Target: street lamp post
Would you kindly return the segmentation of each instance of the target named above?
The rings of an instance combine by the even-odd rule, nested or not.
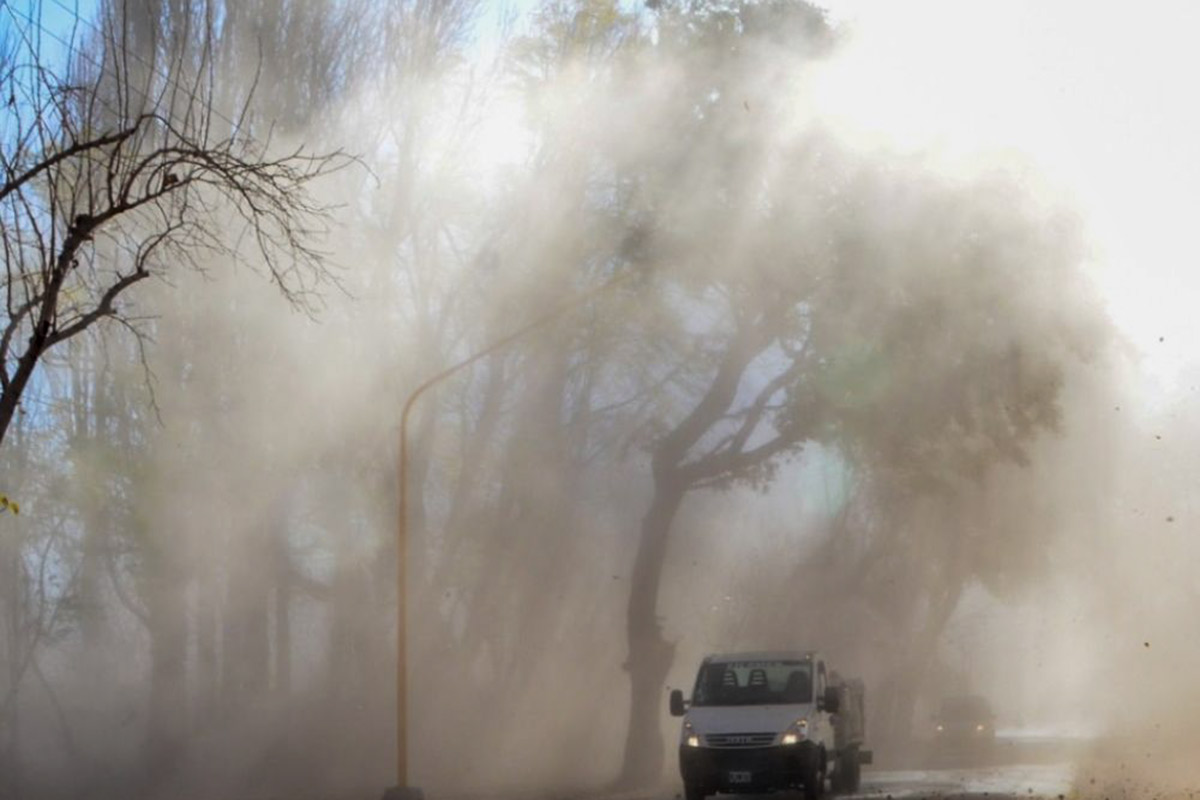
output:
[[[501,349],[535,329],[544,326],[591,299],[628,280],[635,273],[628,273],[616,277],[593,289],[576,296],[558,307],[472,355],[433,375],[410,393],[403,407],[400,424],[397,474],[398,488],[398,516],[396,541],[397,613],[396,712],[396,770],[397,784],[384,792],[384,800],[422,800],[422,790],[408,785],[407,655],[407,510],[408,504],[407,467],[408,449],[407,434],[408,420],[417,400],[428,390],[443,380]]]

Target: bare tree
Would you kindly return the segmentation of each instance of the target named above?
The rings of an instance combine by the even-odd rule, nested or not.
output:
[[[248,98],[232,120],[215,108],[210,43],[212,23],[202,14],[192,21],[203,29],[185,32],[187,46],[134,46],[131,28],[121,14],[107,16],[102,28],[79,21],[89,32],[61,42],[67,55],[53,59],[42,43],[53,33],[5,6],[16,25],[14,35],[0,45],[0,95],[8,107],[0,126],[0,241],[4,258],[4,305],[0,339],[0,443],[27,388],[48,350],[108,319],[140,335],[144,332],[128,298],[134,284],[221,259],[262,269],[292,303],[309,309],[316,289],[332,277],[316,242],[331,209],[313,196],[313,182],[349,163],[340,152],[320,154],[276,147],[269,132],[258,136],[247,121]]]

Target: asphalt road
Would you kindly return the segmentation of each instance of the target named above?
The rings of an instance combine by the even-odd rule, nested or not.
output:
[[[878,766],[864,769],[861,791],[853,795],[825,795],[825,800],[914,800],[918,798],[977,798],[981,800],[1059,800],[1076,795],[1076,779],[1085,743],[1075,740],[1024,737],[1018,738],[998,737],[992,747],[963,752],[947,752],[929,742],[918,745],[910,753]],[[753,800],[750,796],[733,798],[721,795],[716,800]]]
[[[931,769],[896,769],[864,770],[861,791],[855,794],[824,794],[825,800],[916,800],[920,798],[942,798],[958,800],[1064,800],[1072,795],[1076,769],[1072,763],[1039,763],[1035,764],[1011,764]],[[766,797],[781,800],[798,800],[803,796],[798,792],[770,795],[717,795],[714,800],[762,800]],[[680,800],[681,795],[675,795],[675,800]]]
[[[842,796],[866,798],[870,800],[952,796],[1047,798],[1054,800],[1071,794],[1075,773],[1075,767],[1069,763],[1052,764],[1013,764],[940,769],[886,770],[864,772],[860,794]]]

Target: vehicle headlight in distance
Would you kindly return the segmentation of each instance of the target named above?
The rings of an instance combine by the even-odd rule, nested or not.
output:
[[[935,727],[938,732],[942,732],[944,729],[943,725],[939,724]]]
[[[700,737],[698,733],[696,733],[692,725],[689,721],[685,721],[683,725],[684,731],[684,741],[687,747],[700,747]]]
[[[977,732],[983,732],[985,728],[986,727],[982,724],[977,724],[976,729]]]
[[[804,740],[807,736],[808,723],[806,718],[801,718],[792,724],[782,735],[780,741],[781,745],[794,745]]]

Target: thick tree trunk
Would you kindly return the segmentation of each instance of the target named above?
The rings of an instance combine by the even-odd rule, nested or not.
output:
[[[0,718],[0,722],[7,734],[0,747],[0,775],[4,775],[4,781],[0,785],[0,800],[19,800],[23,795],[23,764],[21,742],[21,729],[18,702],[14,701],[9,707],[5,718]]]
[[[343,548],[336,551],[336,563],[331,583],[329,636],[327,648],[328,666],[326,675],[329,700],[334,708],[345,709],[356,699],[354,695],[358,682],[357,620],[363,611],[361,592],[362,586],[351,556]]]
[[[81,560],[77,581],[80,610],[79,624],[84,653],[89,670],[99,670],[108,665],[106,647],[109,640],[104,596],[101,590],[107,546],[108,522],[103,510],[93,507],[88,509],[83,538]],[[99,683],[99,676],[93,672],[94,678]]]
[[[233,713],[244,711],[248,704],[263,697],[269,685],[270,622],[271,560],[268,531],[256,529],[247,532],[246,541],[234,544],[228,563],[228,579],[224,615],[222,655],[223,659],[222,682],[226,712]]]
[[[684,498],[699,477],[714,476],[733,468],[735,457],[744,456],[739,444],[730,450],[712,451],[702,458],[686,461],[689,451],[732,406],[744,370],[771,340],[763,334],[770,326],[763,322],[738,328],[705,394],[691,411],[657,445],[651,462],[655,494],[641,526],[641,536],[632,574],[627,619],[628,657],[625,667],[630,676],[630,722],[619,785],[623,787],[641,787],[657,784],[663,777],[664,755],[661,726],[665,681],[674,657],[674,644],[664,640],[656,608],[671,526]],[[786,440],[778,437],[771,445]]]
[[[215,721],[220,700],[220,664],[218,658],[218,635],[220,628],[220,611],[214,577],[211,568],[204,571],[194,583],[194,615],[196,630],[196,661],[193,721],[196,727],[202,728]]]
[[[19,797],[21,790],[21,758],[18,683],[20,679],[20,661],[22,649],[20,640],[21,620],[21,575],[17,548],[13,541],[0,538],[0,610],[3,614],[4,651],[0,654],[3,680],[0,684],[0,774],[6,777],[0,784],[0,798]]]
[[[149,716],[145,749],[146,773],[152,786],[172,773],[182,754],[184,733],[187,729],[186,658],[188,635],[186,605],[186,589],[182,573],[168,564],[160,564],[151,579],[147,606],[151,664],[149,708]]]
[[[93,474],[84,483],[83,512],[84,516],[83,549],[78,580],[78,595],[80,599],[80,630],[89,670],[93,671],[97,683],[103,683],[106,676],[95,672],[109,665],[105,649],[109,636],[102,586],[110,534],[112,530],[111,498],[107,496],[108,482],[101,474]],[[107,375],[99,365],[82,353],[83,346],[81,342],[71,355],[85,363],[72,370],[75,420],[74,441],[82,449],[81,456],[87,464],[103,463],[102,448],[114,446],[106,439],[113,413],[111,398],[106,391]]]
[[[292,571],[286,527],[280,526],[274,538],[273,545],[275,556],[274,619],[273,674],[272,689],[285,700],[292,690],[292,631],[291,627]]]
[[[361,726],[378,700],[380,691],[389,684],[395,663],[386,632],[392,621],[381,611],[370,569],[373,565],[354,544],[352,537],[343,536],[344,544],[337,549],[329,602],[330,621],[327,650],[328,663],[327,682],[329,700],[339,713],[348,714],[345,724]],[[331,480],[325,489],[327,500],[324,505],[328,515],[323,522],[332,532],[345,528],[344,520],[338,518],[338,491],[346,491],[344,485]],[[390,586],[394,580],[394,573],[390,573],[384,586]],[[277,634],[291,636],[286,628],[277,630]]]
[[[654,499],[642,522],[640,542],[633,569],[627,616],[628,660],[624,666],[630,677],[630,716],[622,770],[618,784],[623,787],[641,787],[653,785],[661,780],[664,766],[664,750],[661,732],[661,721],[665,698],[663,691],[667,674],[673,661],[675,646],[664,639],[657,611],[657,601],[671,524],[682,503],[686,490],[681,484],[667,477],[656,475]]]

